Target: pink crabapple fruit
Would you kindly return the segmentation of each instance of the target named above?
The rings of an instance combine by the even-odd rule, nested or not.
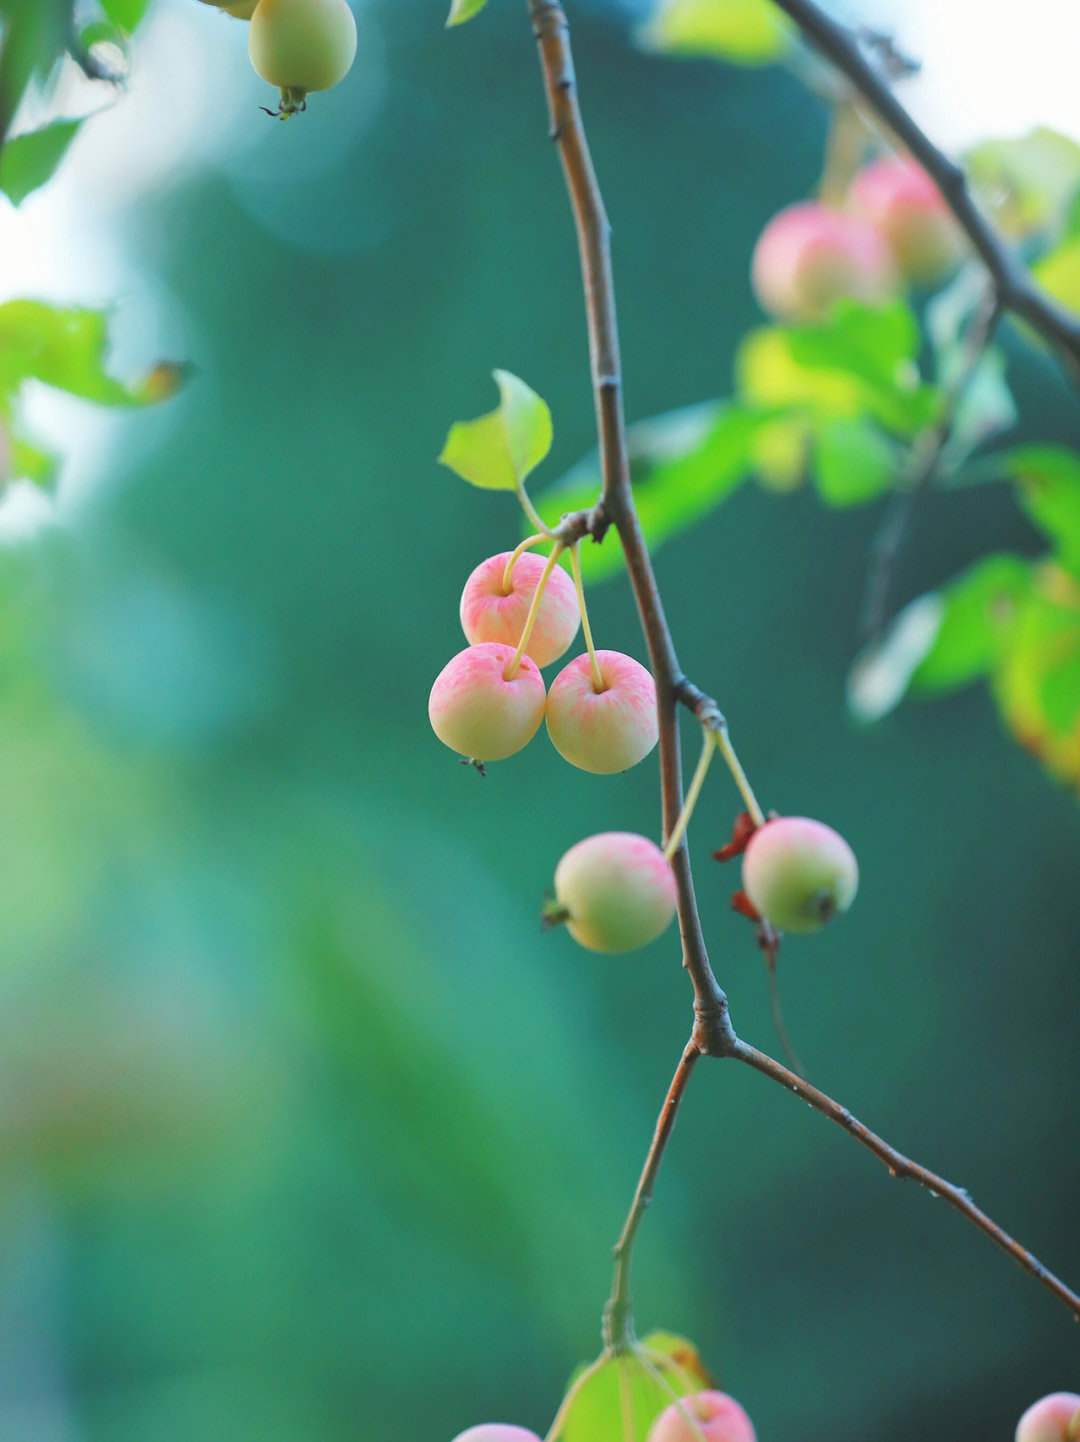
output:
[[[656,744],[658,733],[655,684],[651,673],[635,659],[617,651],[601,650],[594,653],[605,688],[597,692],[590,658],[586,652],[565,665],[549,687],[545,714],[547,728],[554,747],[569,763],[594,774],[613,774],[627,769],[642,760]]]
[[[514,676],[508,681],[505,674],[516,651],[511,646],[485,642],[462,650],[447,663],[433,684],[429,698],[429,718],[436,735],[446,745],[466,758],[482,762],[502,759],[522,749],[538,731],[543,718],[546,696],[544,683],[535,662],[523,655]]]
[[[748,1415],[738,1402],[720,1391],[705,1391],[682,1399],[680,1404],[672,1404],[657,1418],[648,1436],[648,1442],[756,1442],[756,1433]],[[696,1420],[697,1428],[688,1419],[684,1412],[689,1412]]]
[[[460,600],[460,617],[463,630],[470,643],[497,642],[517,647],[536,588],[546,563],[542,556],[527,552],[520,555],[514,564],[510,592],[503,591],[503,578],[511,552],[503,552],[481,562],[468,577]],[[558,564],[551,570],[525,652],[542,668],[564,655],[576,635],[580,622],[579,606],[573,581]]]
[[[836,912],[846,911],[854,898],[858,883],[857,861],[848,843],[833,829],[815,820],[798,817],[781,817],[768,820],[752,833],[743,857],[742,876],[744,891],[759,914],[781,930],[799,933],[815,932]]]
[[[569,849],[560,860],[554,874],[555,901],[544,910],[548,924],[565,923],[572,937],[583,946],[599,952],[618,953],[639,949],[658,937],[668,926],[674,913],[676,896],[674,875],[662,851],[650,839],[633,833],[611,832],[590,835]]]
[[[540,1438],[534,1432],[514,1425],[497,1423],[485,1423],[470,1428],[456,1437],[452,1442],[540,1442]]]
[[[257,73],[281,91],[280,114],[287,115],[304,108],[306,93],[326,90],[338,84],[351,68],[356,53],[357,41],[356,23],[346,0],[260,0],[251,17],[248,39],[250,61]]]
[[[1042,1397],[1028,1408],[1019,1420],[1015,1435],[1015,1442],[1077,1442],[1080,1437],[1080,1395],[1066,1392],[1059,1392]]]
[[[909,156],[888,155],[871,162],[856,174],[849,191],[848,203],[852,214],[874,226],[888,243],[902,275],[915,284],[927,284],[941,280],[959,263],[967,247],[965,237],[935,182],[919,163]]]
[[[868,303],[883,301],[896,291],[897,280],[893,258],[888,244],[873,226],[815,200],[792,205],[775,214],[763,229],[754,248],[751,265],[751,284],[761,307],[770,315],[782,321],[813,321],[825,318],[834,301],[844,296]]]

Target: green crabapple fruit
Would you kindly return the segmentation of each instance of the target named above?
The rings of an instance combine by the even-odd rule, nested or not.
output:
[[[836,913],[848,910],[858,886],[858,865],[849,844],[834,830],[815,820],[798,817],[780,817],[767,821],[752,834],[743,856],[742,875],[744,891],[760,915],[780,929],[798,933],[814,932]]]
[[[251,19],[248,40],[251,63],[260,76],[281,90],[281,114],[286,115],[303,108],[307,92],[326,90],[338,84],[349,71],[356,53],[357,37],[355,21],[346,0],[259,0]]]
[[[559,861],[554,875],[555,903],[547,908],[546,918],[550,923],[563,922],[579,945],[598,952],[619,953],[643,947],[662,933],[672,920],[676,897],[674,875],[661,850],[650,839],[633,833],[611,832],[589,836],[570,848]]]
[[[648,1442],[756,1442],[756,1433],[747,1413],[733,1398],[719,1391],[706,1391],[681,1399],[681,1404],[671,1404],[656,1420],[648,1436]],[[686,1412],[690,1413],[697,1423],[696,1427],[687,1419]]]
[[[495,642],[517,646],[539,581],[546,564],[543,557],[527,552],[518,557],[513,567],[510,591],[504,591],[503,580],[511,552],[504,552],[482,561],[468,577],[460,600],[460,617],[463,630],[470,643]],[[580,621],[578,601],[573,581],[559,565],[550,572],[525,652],[542,668],[564,655],[576,635]]]
[[[497,1423],[488,1423],[475,1426],[458,1435],[452,1442],[540,1442],[539,1437],[532,1431],[513,1425]]]
[[[834,301],[844,296],[868,303],[882,301],[895,292],[897,280],[893,258],[888,244],[873,226],[815,200],[790,205],[772,217],[757,240],[751,262],[751,284],[761,307],[770,315],[784,321],[811,321],[825,318]]]
[[[429,695],[429,718],[434,731],[443,743],[467,758],[481,761],[500,760],[522,749],[538,731],[543,717],[546,698],[544,682],[535,663],[524,655],[510,681],[505,674],[515,653],[512,646],[486,642],[467,648],[452,658],[436,678]]]
[[[923,167],[911,157],[891,154],[871,162],[854,177],[847,199],[852,213],[874,226],[889,244],[899,269],[908,280],[919,285],[941,280],[959,263],[967,247],[966,238],[936,184]]]
[[[1064,1392],[1059,1392],[1045,1396],[1030,1406],[1021,1417],[1016,1429],[1015,1442],[1076,1442],[1080,1437],[1080,1395]]]
[[[658,732],[655,683],[650,672],[633,658],[617,651],[601,650],[595,653],[604,689],[596,691],[590,656],[586,653],[575,658],[562,669],[549,688],[545,715],[548,732],[556,749],[571,764],[595,774],[610,774],[628,769],[644,758],[657,742]]]

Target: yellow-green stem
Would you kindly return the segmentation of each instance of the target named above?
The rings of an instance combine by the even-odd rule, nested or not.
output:
[[[588,617],[578,551],[578,542],[574,541],[570,547],[570,557],[581,617],[582,629],[590,659],[594,690],[597,694],[602,693],[606,688],[596,655],[591,633]]]
[[[538,582],[516,651],[503,674],[504,680],[510,681],[517,673],[537,617],[541,601],[550,575],[564,547],[561,542],[556,542]]]
[[[552,534],[551,528],[547,526],[533,505],[521,480],[516,480],[516,488],[519,500],[530,522],[546,537],[550,538]]]
[[[669,863],[680,845],[698,798],[713,756],[717,747],[720,733],[703,726],[703,745],[698,764],[684,800],[683,806],[674,828],[664,847],[664,856]]]
[[[715,733],[716,745],[721,751],[743,799],[747,810],[756,825],[763,825],[765,816],[756,799],[732,745],[725,728]]]
[[[509,595],[513,589],[512,575],[513,569],[519,557],[527,550],[546,539],[544,533],[537,533],[522,541],[514,550],[509,557],[504,570],[501,585],[503,595]]]

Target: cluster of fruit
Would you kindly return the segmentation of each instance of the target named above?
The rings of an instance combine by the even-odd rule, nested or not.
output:
[[[357,51],[356,23],[346,0],[202,0],[237,18],[250,21],[248,41],[251,62],[258,75],[280,89],[280,107],[272,113],[285,117],[306,108],[306,93],[326,90],[338,84],[350,70]]]
[[[715,1390],[680,1399],[667,1408],[656,1420],[649,1433],[648,1442],[756,1442],[755,1430],[745,1410],[730,1396]],[[1080,1395],[1061,1392],[1042,1397],[1023,1414],[1016,1429],[1015,1442],[1076,1442],[1080,1435]],[[489,1423],[470,1428],[453,1442],[541,1442],[530,1430],[507,1424]]]
[[[562,548],[557,542],[546,560],[528,549],[545,537],[538,536],[478,564],[465,583],[459,614],[469,646],[451,659],[436,678],[429,697],[429,718],[439,740],[475,765],[505,758],[524,748],[544,723],[555,749],[575,767],[597,774],[613,774],[639,763],[656,745],[658,731],[655,683],[648,669],[623,652],[593,648],[579,575],[574,580],[557,564]],[[583,839],[563,856],[555,871],[555,901],[544,913],[548,924],[564,923],[577,942],[593,950],[622,953],[645,945],[667,928],[675,909],[675,882],[666,856],[648,837],[610,831]],[[563,657],[581,625],[588,649],[565,665],[547,689],[539,669]]]
[[[869,163],[855,175],[841,204],[834,206],[817,199],[793,204],[774,215],[758,238],[752,259],[751,280],[758,302],[769,315],[784,321],[811,321],[823,318],[835,300],[845,296],[871,304],[888,299],[906,285],[927,285],[943,280],[969,249],[965,237],[934,181],[913,158],[892,154]]]
[[[732,1397],[717,1391],[706,1391],[674,1401],[655,1421],[649,1433],[648,1442],[756,1442],[755,1430],[745,1410]],[[489,1423],[470,1428],[456,1438],[453,1442],[540,1442],[539,1438],[529,1430],[507,1424]]]
[[[629,655],[594,649],[574,551],[574,582],[557,563],[563,547],[557,541],[546,561],[528,549],[546,538],[536,534],[512,552],[502,552],[481,562],[467,578],[460,601],[460,620],[469,645],[451,659],[436,678],[429,696],[429,720],[440,741],[482,770],[484,761],[504,759],[528,745],[544,720],[555,749],[573,765],[601,775],[622,771],[642,760],[658,741],[655,683],[650,673]],[[669,853],[641,834],[604,831],[581,840],[564,854],[554,872],[554,899],[543,912],[547,924],[564,924],[581,946],[601,952],[626,952],[647,945],[664,931],[673,917],[677,896]],[[782,816],[749,828],[732,853],[743,852],[744,911],[783,930],[808,933],[850,905],[857,887],[858,868],[850,846],[831,828],[806,818]],[[547,690],[539,669],[559,659],[569,647],[581,625],[588,649],[566,665]]]

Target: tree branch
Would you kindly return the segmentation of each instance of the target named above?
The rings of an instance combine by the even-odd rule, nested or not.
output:
[[[855,1138],[885,1164],[891,1176],[898,1179],[911,1178],[956,1209],[1046,1287],[1073,1312],[1075,1318],[1080,1321],[1080,1297],[974,1204],[967,1192],[904,1156],[856,1119],[849,1111],[803,1078],[752,1046],[737,1040],[727,1055],[752,1067],[796,1094]]]
[[[1080,372],[1080,321],[1040,290],[1023,264],[1007,248],[972,199],[963,170],[934,145],[895,96],[884,79],[865,58],[854,33],[832,20],[811,0],[776,0],[777,5],[793,19],[809,42],[849,79],[867,104],[932,176],[957,220],[990,273],[1002,307],[1021,317],[1069,361],[1075,379]]]
[[[681,811],[683,795],[677,707],[684,682],[632,498],[621,391],[621,373],[610,252],[610,226],[594,172],[577,101],[575,76],[565,13],[557,0],[529,0],[529,10],[537,42],[549,109],[552,139],[556,142],[565,175],[577,236],[583,281],[603,487],[598,509],[619,532],[657,687],[663,835],[671,834]],[[701,929],[685,843],[672,856],[684,963],[694,985],[699,1050],[719,1053],[734,1036],[728,1017],[727,1001],[711,969]]]

